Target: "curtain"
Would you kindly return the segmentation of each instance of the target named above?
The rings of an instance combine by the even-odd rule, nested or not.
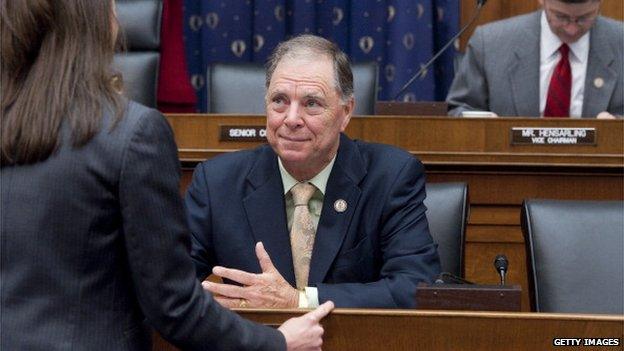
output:
[[[196,92],[191,86],[187,76],[189,76],[186,64],[183,42],[180,40],[183,35],[183,0],[163,0],[163,7],[161,29],[161,46],[160,51],[161,55],[160,59],[157,94],[157,103],[158,109],[162,112],[195,112],[197,104]]]
[[[212,62],[251,62],[264,63],[274,47],[281,41],[298,34],[309,33],[327,38],[337,43],[349,56],[352,62],[376,61],[379,66],[378,100],[392,100],[400,89],[433,55],[440,48],[457,32],[459,25],[459,2],[446,0],[236,0],[184,0],[184,39],[186,55],[191,84],[196,92],[198,101],[197,110],[206,112],[206,69]],[[403,101],[423,101],[444,100],[453,76],[453,59],[457,48],[450,48],[422,78],[417,80],[398,100]]]

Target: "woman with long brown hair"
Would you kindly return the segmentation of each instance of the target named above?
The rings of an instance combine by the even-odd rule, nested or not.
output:
[[[253,324],[220,307],[195,278],[194,268],[188,254],[189,240],[178,191],[179,163],[171,129],[160,112],[126,100],[119,92],[119,83],[111,69],[117,28],[113,0],[0,0],[1,97],[0,240],[1,271],[0,350],[147,350],[150,346],[149,324],[169,340],[186,349],[320,349],[322,330],[318,321],[331,310],[332,304],[324,305],[306,317],[290,320],[277,330]]]

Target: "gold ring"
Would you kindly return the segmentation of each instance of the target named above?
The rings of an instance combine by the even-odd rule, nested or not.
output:
[[[239,302],[239,307],[242,308],[246,308],[248,305],[248,301],[244,299],[241,299],[240,304]]]

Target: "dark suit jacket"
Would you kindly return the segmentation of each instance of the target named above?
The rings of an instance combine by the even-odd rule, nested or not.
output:
[[[100,132],[84,147],[72,148],[66,136],[57,152],[45,161],[30,165],[3,167],[0,174],[1,206],[1,273],[0,350],[149,350],[151,337],[145,322],[160,331],[166,338],[187,349],[230,349],[237,345],[244,349],[284,349],[284,338],[273,329],[254,325],[223,309],[201,288],[188,252],[190,244],[178,190],[179,164],[171,129],[161,114],[131,102],[124,117],[112,131],[110,114],[104,117]]]
[[[415,289],[418,282],[431,282],[440,270],[438,254],[429,232],[423,201],[425,197],[425,176],[422,164],[411,155],[394,147],[351,140],[342,135],[337,157],[329,178],[314,245],[308,284],[318,288],[320,303],[331,299],[338,307],[367,307],[406,308],[414,306]],[[256,149],[238,152],[208,160],[197,167],[186,197],[187,214],[193,238],[192,256],[195,261],[200,279],[209,275],[213,266],[220,265],[252,272],[261,272],[254,250],[254,243],[262,241],[277,269],[291,285],[295,286],[295,280],[281,177],[276,154],[267,144]],[[344,199],[347,203],[347,211],[340,213],[333,208],[337,199]]]
[[[539,117],[540,91],[539,87],[540,53],[540,11],[535,12],[491,23],[477,28],[472,36],[447,97],[451,115],[460,116],[463,111],[480,110],[492,111],[501,116]],[[582,113],[582,117],[594,119],[599,112],[606,111],[619,116],[624,115],[624,23],[599,16],[591,30]],[[594,84],[597,79],[602,81],[602,85]]]

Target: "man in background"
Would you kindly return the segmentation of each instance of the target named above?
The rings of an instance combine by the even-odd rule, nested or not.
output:
[[[186,197],[187,214],[193,238],[192,254],[200,280],[212,273],[226,279],[226,284],[204,282],[204,287],[213,293],[221,304],[230,307],[270,307],[279,308],[312,307],[330,299],[339,307],[413,308],[416,285],[420,282],[432,282],[441,270],[436,245],[430,236],[423,201],[425,197],[425,176],[422,164],[409,153],[390,146],[351,140],[344,133],[354,108],[353,77],[347,56],[334,44],[320,37],[303,35],[281,43],[275,50],[268,64],[266,105],[268,145],[217,157],[200,164],[196,169]]]
[[[529,116],[587,118],[612,118],[624,115],[623,59],[624,55],[624,23],[599,16],[601,0],[539,0],[542,10],[496,22],[477,28],[470,40],[464,57],[448,94],[449,115],[461,116],[464,111],[490,111],[501,116]]]

